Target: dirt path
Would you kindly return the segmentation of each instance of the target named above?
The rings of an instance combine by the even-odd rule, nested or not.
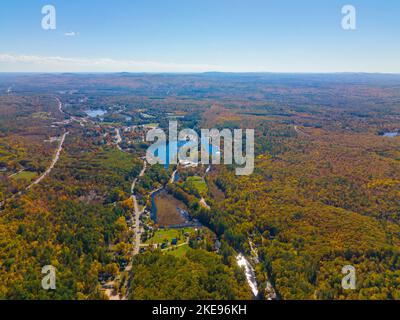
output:
[[[201,206],[203,206],[205,208],[210,210],[211,208],[207,203],[205,199],[203,198],[201,198],[199,202]]]
[[[122,300],[120,296],[112,287],[114,286],[115,282],[113,281],[106,283],[107,287],[108,288],[104,290],[105,293],[109,299],[110,300],[114,301],[118,300]]]
[[[305,132],[296,125],[295,124],[294,129],[296,132],[296,133],[301,134],[306,136],[310,136],[310,134]]]
[[[202,197],[199,202],[201,206],[202,206],[207,209],[210,210],[211,208],[208,204],[204,198],[205,197]],[[211,169],[211,165],[209,165],[206,170],[205,173],[202,178],[204,179],[202,180],[205,180],[207,175],[210,171]]]
[[[188,238],[185,242],[178,245],[176,245],[170,248],[166,248],[161,250],[162,252],[166,252],[171,251],[174,249],[184,246],[189,244],[189,240]]]
[[[11,178],[25,171],[25,169],[23,169],[15,173],[8,176],[8,178]]]

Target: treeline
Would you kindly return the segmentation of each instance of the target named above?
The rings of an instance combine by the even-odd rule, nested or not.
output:
[[[251,299],[251,293],[242,270],[237,267],[231,266],[224,264],[221,257],[215,254],[207,252],[203,250],[191,250],[183,257],[178,258],[172,255],[155,252],[136,256],[133,261],[133,272],[130,281],[130,286],[129,299],[142,300],[180,300],[184,299],[191,300],[218,300]]]
[[[344,136],[333,144],[331,138],[316,135],[299,138],[278,136],[270,141],[273,147],[279,141],[285,145],[273,156],[260,156],[257,160],[255,173],[248,177],[237,177],[228,168],[218,167],[219,173],[214,182],[225,195],[225,200],[213,202],[213,210],[199,212],[199,218],[236,249],[244,250],[250,254],[249,239],[257,246],[261,261],[260,271],[268,274],[280,298],[285,299],[400,299],[399,249],[400,241],[400,229],[398,217],[398,201],[395,195],[398,189],[399,174],[398,165],[387,153],[385,158],[376,158],[374,153],[384,147],[379,141],[370,147],[373,152],[365,153],[366,144],[361,139],[358,146],[348,137]],[[341,285],[342,269],[347,264],[356,268],[357,290],[344,290]]]
[[[0,299],[101,299],[106,298],[101,288],[101,284],[118,276],[129,262],[130,257],[132,232],[128,230],[127,221],[131,215],[132,205],[129,200],[131,183],[141,170],[142,162],[131,155],[121,152],[115,148],[99,147],[90,139],[84,138],[79,131],[74,131],[68,137],[59,161],[50,176],[29,191],[7,203],[0,222],[0,284]],[[41,272],[42,266],[51,265],[56,268],[56,280],[57,290],[42,290],[41,282],[44,276]]]

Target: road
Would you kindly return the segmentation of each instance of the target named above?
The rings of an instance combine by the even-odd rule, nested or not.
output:
[[[136,196],[135,197],[134,191],[138,178],[143,177],[145,173],[147,167],[147,163],[145,159],[144,162],[143,168],[138,177],[133,182],[131,188],[131,198],[133,202],[134,208],[134,212],[133,212],[135,224],[135,237],[134,244],[133,255],[137,255],[139,253],[140,249],[141,234],[140,233],[140,217],[144,210],[144,208],[140,213],[139,208],[139,207]]]
[[[140,176],[141,178],[146,173],[147,163],[145,159],[143,163],[143,168],[138,177],[133,180],[131,187],[131,197],[134,207],[134,209],[132,213],[134,221],[135,228],[134,232],[135,236],[133,247],[133,255],[139,254],[140,250],[141,241],[140,226],[140,217],[144,210],[144,208],[140,213],[138,203],[136,197],[134,193],[135,186]],[[117,291],[116,293],[114,289],[110,289],[114,286],[115,282],[116,281],[112,281],[106,284],[107,288],[104,291],[110,300],[126,300],[128,296],[122,297]],[[132,270],[132,261],[126,267],[124,271],[128,273]],[[127,286],[127,282],[123,285]],[[127,290],[128,295],[129,290]]]
[[[118,128],[115,129],[116,135],[116,140],[117,138],[116,143],[118,145],[122,142],[122,138],[120,134],[120,129]]]
[[[57,100],[60,113],[64,114],[65,115],[70,116],[66,114],[62,109],[62,104],[61,100],[57,97],[55,99]]]
[[[41,176],[28,186],[25,190],[30,190],[33,186],[38,184],[51,173],[52,170],[55,166],[59,159],[66,137],[69,133],[68,131],[62,135],[60,143],[55,155],[50,165],[47,169]],[[57,97],[55,99],[57,100],[58,104],[59,111],[63,114],[67,115],[68,116],[62,109],[62,104],[61,100]],[[22,191],[20,191],[12,196],[9,200],[16,198],[18,196],[22,195]],[[21,171],[10,176],[11,177],[19,173],[24,171],[24,169]],[[0,215],[4,217],[4,214]],[[0,212],[2,212],[1,208]]]
[[[37,179],[30,185],[25,189],[28,190],[32,188],[33,186],[38,184],[51,173],[52,170],[55,166],[59,159],[66,137],[69,133],[70,132],[65,132],[62,137],[58,148],[56,153],[52,161],[52,162],[46,171]]]
[[[178,170],[177,168],[172,174],[170,181],[170,184],[173,184],[175,181],[175,177]]]
[[[135,186],[139,178],[144,176],[146,171],[147,165],[146,159],[143,162],[143,168],[140,173],[138,177],[133,180],[131,187],[131,198],[133,203],[134,209],[132,214],[134,219],[134,229],[135,237],[134,242],[133,255],[139,254],[140,248],[141,235],[140,232],[140,217],[144,210],[140,211],[136,196],[134,192]],[[117,148],[121,151],[123,151],[119,144],[123,141],[121,136],[120,129],[116,127],[115,131],[116,137],[116,141]],[[132,266],[128,265],[125,271],[129,271]]]
[[[119,144],[122,142],[122,138],[120,133],[120,129],[118,128],[116,128],[115,131],[116,135],[116,139],[115,143],[116,143],[117,147],[120,151],[124,151],[123,150],[120,146]]]
[[[69,118],[69,119],[64,122],[64,124],[67,124],[76,121],[74,122],[78,122],[83,128],[85,125],[85,123],[92,122],[87,118],[78,118],[70,115],[63,110],[62,107],[63,106],[61,100],[57,97],[54,98],[58,101],[58,106],[59,112]]]

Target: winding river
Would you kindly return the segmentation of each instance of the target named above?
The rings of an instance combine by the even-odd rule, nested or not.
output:
[[[254,296],[254,297],[258,297],[259,292],[258,289],[258,285],[254,269],[247,259],[245,258],[243,254],[239,254],[236,258],[238,266],[242,268],[244,268],[245,275],[247,279],[247,281],[251,289]]]
[[[240,253],[236,256],[237,263],[239,267],[244,268],[245,276],[255,298],[260,298],[258,289],[259,287],[256,276],[255,271],[253,265],[249,261],[244,255]],[[267,280],[263,294],[266,300],[276,300],[277,296],[276,292],[270,281]],[[251,258],[250,258],[254,265],[256,265],[260,263],[258,252],[257,248],[251,240],[249,240],[249,244],[251,249]]]

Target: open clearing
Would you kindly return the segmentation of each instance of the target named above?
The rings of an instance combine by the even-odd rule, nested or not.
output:
[[[171,195],[164,191],[155,196],[155,202],[157,209],[157,221],[158,225],[165,227],[182,224],[185,223],[185,219],[182,217],[177,208],[187,211],[188,209],[186,205]]]

